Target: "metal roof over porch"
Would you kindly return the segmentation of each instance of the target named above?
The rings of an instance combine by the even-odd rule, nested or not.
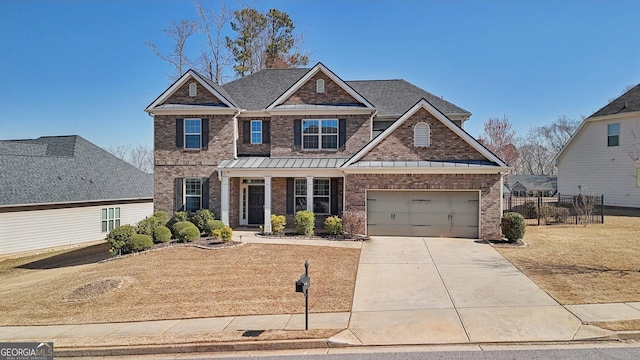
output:
[[[342,158],[281,158],[259,157],[245,157],[237,159],[222,161],[217,169],[230,170],[247,170],[270,169],[334,169],[338,168],[345,163],[348,159]]]

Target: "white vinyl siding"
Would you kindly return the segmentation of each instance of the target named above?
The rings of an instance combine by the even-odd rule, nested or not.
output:
[[[127,224],[135,225],[139,221],[153,213],[153,202],[148,203],[104,205],[46,210],[40,210],[0,213],[0,255],[78,244],[105,239],[106,233],[102,233],[101,220],[102,208],[120,208],[120,220],[122,225]],[[34,224],[39,224],[34,230]]]
[[[640,190],[637,186],[637,166],[632,160],[629,154],[632,145],[636,143],[633,134],[633,130],[638,135],[640,127],[640,116],[633,118],[610,120],[589,121],[583,125],[582,129],[564,151],[562,155],[558,160],[558,190],[560,194],[574,195],[578,194],[580,185],[582,193],[590,195],[604,195],[604,204],[613,206],[640,207]],[[619,133],[619,146],[608,146],[608,124],[620,124]]]

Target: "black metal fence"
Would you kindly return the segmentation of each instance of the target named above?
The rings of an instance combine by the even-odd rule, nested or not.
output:
[[[527,225],[572,224],[591,224],[604,223],[604,195],[597,196],[587,195],[570,195],[558,194],[553,197],[529,197],[507,196],[503,197],[503,211],[517,212],[523,215]]]

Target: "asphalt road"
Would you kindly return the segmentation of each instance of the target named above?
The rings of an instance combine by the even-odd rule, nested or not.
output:
[[[261,360],[282,360],[286,359],[307,360],[427,360],[435,359],[442,360],[522,360],[526,359],[545,360],[549,359],[554,360],[633,360],[640,359],[640,345],[632,347],[577,349],[524,350],[477,351],[413,352],[389,353],[336,354],[322,355],[298,355],[257,357]],[[224,359],[247,359],[241,357]]]

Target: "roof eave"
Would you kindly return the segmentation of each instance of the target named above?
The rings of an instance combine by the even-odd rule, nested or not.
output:
[[[340,169],[346,173],[359,174],[405,174],[409,173],[414,174],[499,174],[506,173],[512,169],[509,167],[496,166],[494,167],[478,166],[476,167],[361,167],[350,167],[342,168]]]

